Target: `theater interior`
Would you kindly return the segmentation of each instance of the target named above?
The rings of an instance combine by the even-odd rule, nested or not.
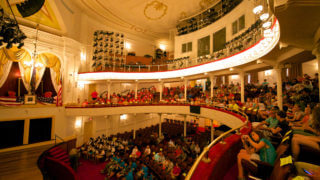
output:
[[[206,180],[267,179],[274,180],[297,179],[320,179],[320,101],[319,97],[320,47],[320,0],[312,0],[116,0],[0,0],[0,179],[25,180],[50,179],[65,180],[120,180],[179,179]]]

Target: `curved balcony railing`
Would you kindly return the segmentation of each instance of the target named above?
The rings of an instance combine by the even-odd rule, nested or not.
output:
[[[235,112],[236,113],[244,117],[245,117],[245,123],[226,132],[222,134],[213,141],[206,147],[204,149],[200,155],[196,160],[191,168],[188,173],[185,179],[188,180],[193,179],[197,179],[192,177],[195,172],[202,159],[204,158],[205,154],[209,152],[211,148],[212,148],[217,144],[220,142],[220,143],[225,144],[224,139],[232,133],[235,132],[239,135],[241,134],[240,129],[244,127],[248,124],[249,120],[247,115],[239,111]],[[205,175],[203,176],[207,176],[209,175]],[[248,132],[247,130],[246,133]],[[205,177],[204,179],[206,179]],[[240,142],[240,139],[239,140]],[[221,156],[220,157],[221,159]]]
[[[263,38],[263,29],[261,26],[261,22],[262,21],[258,20],[249,28],[243,33],[225,44],[225,48],[221,50],[215,52],[209,55],[203,56],[196,58],[188,58],[190,57],[176,59],[172,60],[167,60],[165,64],[153,65],[118,65],[116,64],[105,67],[104,71],[127,72],[155,72],[173,70],[185,68],[202,64],[209,62],[211,62],[231,56],[248,48],[255,44]]]
[[[127,65],[108,67],[104,71],[92,72],[80,72],[78,76],[78,81],[104,80],[109,79],[125,80],[156,79],[156,80],[161,79],[175,78],[183,76],[188,76],[230,68],[248,63],[258,59],[270,52],[277,44],[280,38],[280,28],[279,23],[275,16],[271,16],[267,21],[270,23],[270,29],[265,29],[260,21],[258,21],[245,31],[244,33],[227,43],[225,48],[210,55],[203,56],[198,58],[190,59],[174,60],[171,64],[155,65]],[[147,73],[152,71],[152,76]],[[130,73],[132,72],[142,72],[140,73]]]

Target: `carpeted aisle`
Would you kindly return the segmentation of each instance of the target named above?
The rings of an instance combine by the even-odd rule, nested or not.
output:
[[[80,164],[77,171],[77,174],[80,180],[104,180],[105,176],[99,172],[105,167],[106,163],[107,162],[103,162],[95,164],[95,162],[93,161],[88,160],[80,159]]]

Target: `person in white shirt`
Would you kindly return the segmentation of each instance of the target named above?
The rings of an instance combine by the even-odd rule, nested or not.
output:
[[[151,154],[151,150],[149,146],[150,145],[148,145],[145,150],[144,153],[145,156],[147,156]]]
[[[138,150],[137,146],[136,145],[132,151],[131,156],[131,157],[136,158],[137,155],[136,154]]]

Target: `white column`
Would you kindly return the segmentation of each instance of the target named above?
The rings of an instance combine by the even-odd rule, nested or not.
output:
[[[137,138],[136,137],[136,123],[137,125],[136,120],[136,114],[134,114],[134,118],[133,122],[134,120],[133,134],[133,139]]]
[[[110,99],[111,95],[111,82],[109,82],[108,85],[108,99]]]
[[[185,78],[184,83],[184,98],[186,102],[187,100],[187,84],[188,82]]]
[[[283,105],[282,90],[282,81],[281,72],[281,68],[275,68],[277,80],[277,100],[278,106],[280,109],[281,110],[283,109]]]
[[[137,99],[138,87],[138,82],[136,82],[135,85],[135,99]]]
[[[214,76],[212,75],[210,75],[210,83],[211,81],[210,88],[210,97],[213,98],[213,94],[214,82]]]
[[[187,135],[187,124],[186,126],[187,122],[186,124],[187,115],[184,115],[184,137],[188,136]]]
[[[214,125],[213,127],[214,123],[213,125],[213,120],[211,120],[211,143],[214,139]]]
[[[244,103],[245,101],[245,84],[244,79],[245,75],[244,77],[245,73],[244,72],[240,72],[239,76],[240,75],[241,90],[241,103]]]
[[[161,137],[162,131],[161,132],[162,128],[162,115],[163,114],[159,113],[159,137]]]
[[[160,85],[160,102],[162,100],[163,90],[163,82],[161,82]]]

